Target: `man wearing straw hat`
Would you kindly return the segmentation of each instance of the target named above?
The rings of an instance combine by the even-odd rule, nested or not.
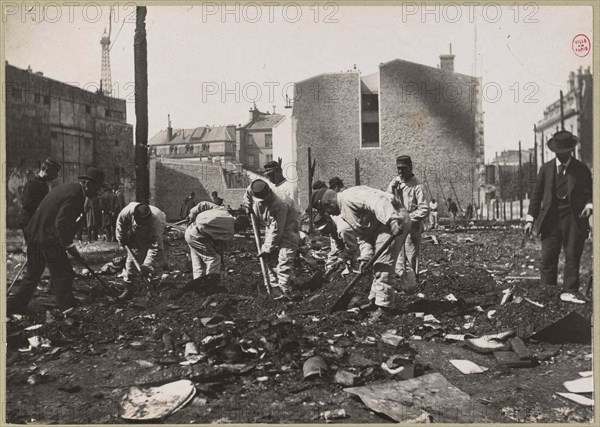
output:
[[[542,251],[540,272],[542,285],[556,286],[559,255],[563,247],[565,258],[562,301],[567,301],[576,297],[579,290],[579,273],[580,259],[583,252],[584,244],[589,232],[589,218],[592,213],[592,176],[587,166],[573,157],[572,152],[578,144],[578,138],[570,132],[562,130],[554,134],[548,142],[548,148],[556,154],[556,158],[549,161],[541,166],[532,195],[524,229],[527,235],[534,231],[541,236]]]

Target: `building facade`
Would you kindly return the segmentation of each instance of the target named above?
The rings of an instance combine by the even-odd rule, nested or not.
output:
[[[10,226],[18,213],[22,188],[28,178],[35,174],[46,157],[50,156],[63,165],[58,182],[75,182],[88,164],[95,164],[105,171],[107,184],[119,183],[124,185],[128,199],[134,194],[134,159],[133,126],[126,122],[126,101],[87,90],[45,77],[41,72],[21,69],[6,63],[6,107],[7,201],[7,220]]]
[[[396,173],[395,157],[402,154],[410,155],[413,159],[415,174],[426,186],[428,199],[432,197],[442,201],[449,197],[459,200],[464,209],[468,202],[478,204],[486,199],[483,188],[484,176],[484,156],[481,83],[480,78],[454,73],[453,68],[453,55],[442,55],[440,69],[400,60],[380,64],[378,73],[362,77],[358,71],[322,74],[297,83],[294,88],[293,112],[289,125],[293,130],[288,142],[293,148],[295,159],[284,158],[285,163],[294,163],[298,184],[299,202],[304,207],[308,205],[308,147],[316,163],[315,178],[327,182],[332,176],[339,176],[348,185],[361,184],[384,190]],[[446,210],[443,201],[439,208]]]
[[[581,66],[576,72],[569,73],[568,90],[563,95],[563,113],[564,129],[579,137],[579,143],[575,151],[575,157],[588,165],[592,169],[593,163],[593,76],[589,67],[584,71]],[[547,142],[557,131],[561,130],[561,107],[559,98],[544,109],[544,118],[537,123],[535,128],[536,140],[538,147],[537,163],[539,168],[545,162],[554,158],[554,154],[547,148]]]

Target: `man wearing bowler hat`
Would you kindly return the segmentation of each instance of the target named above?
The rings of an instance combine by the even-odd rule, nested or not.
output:
[[[407,155],[401,155],[396,158],[398,175],[392,179],[387,188],[387,192],[393,194],[395,198],[406,210],[409,214],[410,218],[410,230],[407,238],[396,264],[396,273],[400,276],[402,286],[410,289],[416,287],[416,277],[418,274],[421,240],[421,236],[424,228],[423,224],[429,214],[429,207],[426,198],[424,185],[417,179],[413,173],[413,166],[411,157]]]
[[[19,226],[23,231],[33,216],[39,205],[49,191],[48,183],[55,181],[58,177],[61,167],[60,163],[48,157],[41,166],[40,171],[31,179],[27,181],[23,189],[22,198],[22,206],[18,218]]]
[[[50,271],[52,288],[55,294],[59,308],[64,310],[78,305],[72,293],[72,286],[74,273],[67,253],[75,257],[80,255],[73,241],[74,237],[77,231],[77,220],[83,213],[84,202],[86,197],[92,198],[97,195],[104,181],[104,173],[95,166],[89,166],[84,174],[79,177],[79,183],[67,183],[54,187],[42,201],[25,229],[27,244],[27,268],[23,279],[16,291],[8,297],[7,313],[26,313],[28,304],[47,265]]]
[[[568,131],[563,130],[554,134],[548,142],[548,148],[556,154],[556,158],[547,162],[541,166],[532,195],[524,229],[527,235],[534,231],[541,236],[542,249],[541,270],[541,281],[543,285],[556,286],[559,255],[563,247],[565,258],[562,301],[574,298],[579,289],[579,272],[580,260],[589,230],[589,218],[592,213],[592,176],[587,166],[573,157],[572,152],[578,144],[578,138]]]

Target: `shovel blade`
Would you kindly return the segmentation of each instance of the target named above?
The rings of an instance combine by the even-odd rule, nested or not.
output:
[[[352,292],[349,292],[342,295],[330,309],[328,313],[332,314],[336,312],[343,311],[347,310],[348,306],[350,303],[353,297],[354,296]]]

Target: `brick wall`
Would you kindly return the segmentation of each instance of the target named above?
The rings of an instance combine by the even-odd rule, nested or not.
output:
[[[326,182],[335,175],[340,176],[348,187],[355,184],[355,158],[359,159],[361,184],[383,190],[396,174],[395,157],[405,153],[412,157],[417,177],[427,183],[432,195],[441,202],[442,196],[455,198],[453,187],[463,208],[472,200],[477,202],[479,185],[477,172],[480,162],[479,143],[476,139],[478,100],[473,89],[475,78],[403,61],[394,61],[380,65],[379,115],[380,125],[380,148],[361,148],[360,107],[360,75],[355,72],[318,75],[295,85],[293,116],[297,121],[296,135],[297,147],[297,170],[299,182],[299,200],[303,208],[308,205],[307,162],[307,150],[310,146],[316,163],[315,178]],[[445,212],[445,205],[440,203],[441,210]]]
[[[223,178],[222,168],[218,165],[206,164],[197,164],[169,161],[163,161],[152,159],[150,163],[150,203],[164,211],[170,221],[178,220],[181,206],[184,199],[193,191],[196,196],[196,201],[210,200],[211,191],[217,191],[220,197],[224,199],[225,206],[230,205],[234,209],[240,206],[245,189],[228,189]]]

